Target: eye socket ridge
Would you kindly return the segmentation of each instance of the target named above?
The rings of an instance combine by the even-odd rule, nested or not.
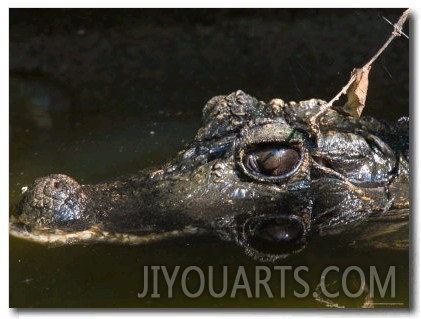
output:
[[[274,142],[276,143],[261,143],[250,146],[244,151],[241,163],[246,174],[251,176],[260,180],[276,181],[283,180],[293,175],[299,168],[303,160],[302,150],[301,150],[300,146]]]

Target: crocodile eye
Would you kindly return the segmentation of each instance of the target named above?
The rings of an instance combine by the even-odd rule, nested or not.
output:
[[[285,243],[292,242],[301,237],[303,230],[301,226],[298,222],[292,221],[285,222],[284,220],[276,220],[261,223],[255,228],[256,237],[263,241],[274,243]]]
[[[305,244],[305,232],[303,223],[299,219],[284,217],[274,217],[272,218],[258,218],[249,220],[244,227],[245,235],[248,242],[251,246],[259,251],[266,253],[284,254],[288,254],[303,248]]]
[[[301,161],[301,156],[300,152],[293,148],[283,145],[266,145],[268,146],[263,146],[248,153],[245,157],[245,165],[247,168],[255,173],[271,177],[286,177],[293,173],[298,167]]]

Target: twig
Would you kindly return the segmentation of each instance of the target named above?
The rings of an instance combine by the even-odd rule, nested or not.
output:
[[[398,36],[405,35],[402,31],[403,24],[405,23],[408,17],[409,13],[409,8],[403,12],[398,21],[394,25],[394,29],[388,39],[384,44],[368,62],[359,70],[362,72],[368,72],[374,62],[383,52],[387,48],[394,38]],[[355,80],[359,72],[352,72],[351,76],[348,82],[335,97],[326,104],[322,106],[317,114],[313,116],[310,122],[313,128],[317,128],[316,119],[327,110],[332,107],[333,103],[340,98],[341,95],[346,94],[349,88]]]
[[[378,51],[372,58],[363,68],[366,68],[371,66],[372,64],[381,54],[387,47],[395,37],[403,35],[402,30],[403,24],[405,23],[408,17],[409,13],[409,9],[408,9],[404,11],[404,12],[401,16],[398,21],[394,26],[394,29],[386,42]]]
[[[394,26],[392,22],[389,21],[386,17],[382,16],[383,19],[392,26]],[[407,36],[403,31],[400,31],[401,35],[405,36],[408,40],[409,38],[408,34]]]

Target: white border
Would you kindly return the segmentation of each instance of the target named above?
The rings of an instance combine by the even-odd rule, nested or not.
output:
[[[31,8],[35,7],[40,8],[105,8],[109,7],[114,8],[172,8],[176,7],[185,8],[191,7],[194,8],[220,8],[224,7],[229,8],[286,8],[374,8],[407,8],[416,9],[418,3],[414,0],[403,0],[399,1],[381,0],[357,0],[345,2],[346,1],[330,1],[324,0],[309,2],[311,1],[298,0],[285,2],[266,0],[223,0],[203,1],[169,0],[140,1],[128,0],[115,1],[115,0],[92,1],[83,1],[77,0],[73,1],[65,0],[59,2],[50,0],[33,1],[29,0],[19,0],[17,1],[3,1],[7,4],[7,8],[15,8],[26,7]]]
[[[8,198],[9,159],[8,120],[8,71],[9,7],[150,7],[291,7],[349,7],[410,7],[412,27],[411,34],[416,36],[411,39],[414,68],[412,75],[413,105],[411,116],[415,118],[414,122],[415,126],[411,142],[416,153],[412,158],[419,159],[420,141],[420,117],[418,87],[419,63],[417,57],[419,53],[419,24],[417,20],[420,16],[419,1],[377,1],[357,0],[345,2],[341,1],[318,1],[310,4],[308,1],[296,0],[292,2],[252,1],[245,0],[239,1],[215,0],[211,2],[202,2],[157,0],[145,2],[125,1],[51,1],[34,1],[5,1],[6,7],[0,8],[0,33],[2,42],[1,77],[2,82],[0,115],[0,149],[4,152],[2,158],[2,168],[0,177],[1,211],[0,229],[1,237],[1,260],[3,260],[1,269],[0,286],[0,318],[47,318],[78,318],[76,319],[111,317],[137,318],[160,317],[182,318],[189,317],[226,317],[243,319],[252,318],[261,315],[273,317],[292,318],[307,318],[310,314],[320,318],[326,316],[340,318],[349,315],[356,315],[356,311],[304,311],[268,310],[264,312],[257,310],[239,311],[231,310],[210,310],[206,312],[172,310],[150,311],[92,311],[81,311],[68,313],[54,311],[36,312],[19,312],[9,309],[8,249],[8,213],[9,209]],[[417,223],[412,226],[414,243],[412,255],[414,268],[413,273],[412,302],[410,316],[417,318],[420,314],[419,275],[420,255],[418,251],[419,246],[417,233],[421,228],[420,217],[412,219]],[[413,194],[412,213],[418,214],[419,201],[418,196],[420,173],[418,166],[411,162],[411,171],[414,189]],[[373,311],[369,314],[377,317],[382,316],[395,317],[408,316],[408,311]]]

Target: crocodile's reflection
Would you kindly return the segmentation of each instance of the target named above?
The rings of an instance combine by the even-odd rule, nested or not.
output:
[[[58,174],[40,178],[23,190],[23,197],[13,212],[10,227],[11,234],[34,241],[55,244],[87,243],[100,241],[136,244],[187,234],[214,232],[224,239],[237,242],[253,258],[272,261],[302,250],[312,236],[336,233],[356,226],[362,228],[369,220],[386,218],[389,224],[391,216],[402,217],[398,212],[409,208],[409,121],[406,117],[391,125],[369,117],[355,118],[344,113],[339,109],[331,108],[316,118],[317,131],[311,121],[325,102],[314,99],[297,103],[275,99],[268,103],[261,102],[241,91],[224,96],[215,96],[203,108],[203,123],[193,141],[172,160],[161,168],[144,170],[133,175],[94,185],[81,185],[68,176]],[[375,227],[381,230],[382,222]]]

